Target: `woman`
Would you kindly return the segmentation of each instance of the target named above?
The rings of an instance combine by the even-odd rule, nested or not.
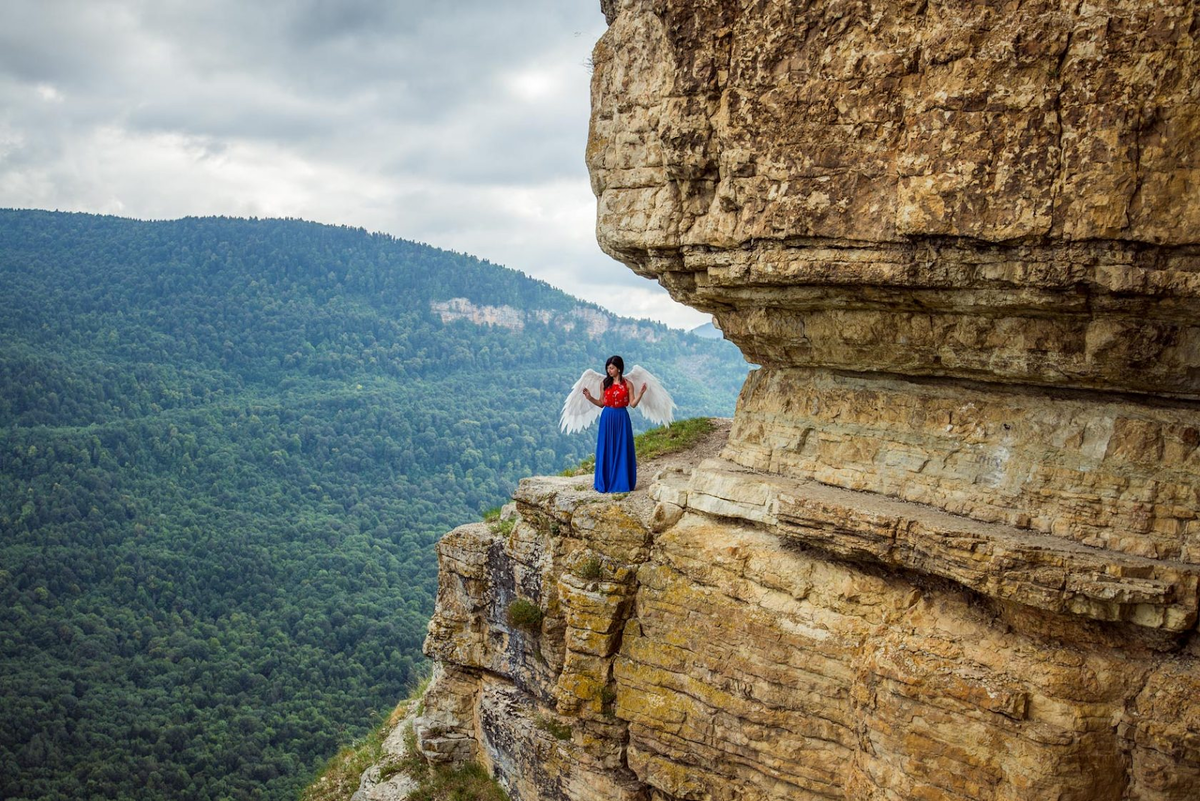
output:
[[[591,369],[585,370],[566,397],[560,419],[560,429],[568,434],[585,430],[599,416],[600,426],[596,449],[595,490],[602,492],[629,492],[636,487],[636,465],[632,427],[627,408],[642,406],[638,409],[645,418],[656,425],[671,425],[676,407],[674,401],[657,378],[639,365],[633,366],[626,377],[622,357],[613,355],[605,363],[606,377]]]
[[[621,356],[613,356],[606,360],[602,399],[595,398],[586,386],[582,390],[584,397],[595,406],[602,407],[596,450],[594,488],[603,493],[632,491],[636,485],[636,461],[632,423],[626,407],[637,407],[648,386],[644,382],[636,393],[632,383],[624,375],[624,364]]]

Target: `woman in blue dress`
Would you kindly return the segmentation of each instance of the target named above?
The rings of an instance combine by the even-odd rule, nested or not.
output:
[[[621,356],[612,356],[606,361],[605,370],[607,374],[603,381],[603,398],[596,398],[586,387],[581,391],[590,403],[602,408],[596,449],[594,489],[603,493],[630,492],[635,488],[637,471],[632,424],[627,407],[636,407],[648,388],[644,382],[636,393],[632,382],[624,376],[624,364]]]

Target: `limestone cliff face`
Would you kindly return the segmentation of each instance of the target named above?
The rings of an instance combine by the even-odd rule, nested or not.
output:
[[[1200,10],[1193,1],[1007,2],[616,0],[602,4],[611,28],[596,47],[589,152],[602,247],[688,304],[706,310],[759,368],[748,377],[725,449],[622,500],[597,496],[571,479],[529,479],[518,491],[511,533],[469,526],[443,540],[441,594],[426,649],[441,666],[419,732],[427,755],[484,759],[521,799],[868,799],[1154,801],[1200,798],[1200,83]],[[520,596],[546,612],[531,630],[508,623],[505,611]]]

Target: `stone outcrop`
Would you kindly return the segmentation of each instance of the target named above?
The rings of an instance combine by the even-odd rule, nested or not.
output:
[[[613,500],[570,478],[527,479],[519,488],[509,530],[478,526],[456,530],[442,542],[439,601],[426,649],[441,665],[419,732],[422,750],[433,759],[481,758],[520,799],[867,799],[1153,801],[1195,799],[1200,791],[1200,102],[1200,7],[1191,1],[1000,2],[616,0],[602,4],[611,27],[594,51],[593,114],[587,156],[598,201],[598,238],[607,251],[714,320],[758,367],[747,379],[728,441],[719,455],[659,476],[648,492]],[[508,607],[521,597],[545,614],[531,629],[508,622]]]
[[[1147,4],[1138,0],[982,2],[785,2],[748,4],[729,0],[622,3],[611,29],[596,47],[592,126],[587,153],[598,203],[600,245],[636,271],[660,280],[679,300],[716,314],[725,333],[757,364],[879,371],[1040,385],[1130,390],[1197,397],[1200,392],[1200,147],[1200,58],[1197,11],[1191,0]]]

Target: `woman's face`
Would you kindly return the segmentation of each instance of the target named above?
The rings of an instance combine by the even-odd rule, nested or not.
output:
[[[619,375],[620,371],[615,364],[608,364],[606,370],[608,375],[615,380]]]

